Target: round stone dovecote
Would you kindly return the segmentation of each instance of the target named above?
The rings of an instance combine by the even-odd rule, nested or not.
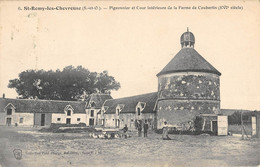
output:
[[[164,121],[167,121],[170,125],[178,127],[183,126],[194,120],[197,115],[202,114],[220,114],[220,82],[219,77],[222,74],[209,63],[194,49],[195,39],[194,34],[188,31],[183,33],[181,37],[181,42],[182,48],[170,62],[157,74],[158,80],[158,91],[157,114],[157,127],[158,129],[162,128]]]

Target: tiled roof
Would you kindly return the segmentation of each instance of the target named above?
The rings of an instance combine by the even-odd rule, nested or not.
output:
[[[112,99],[111,95],[107,94],[94,93],[96,94],[91,94],[89,98],[87,100],[86,104],[86,108],[90,108],[89,105],[90,102],[94,102],[95,104],[95,108],[101,108],[104,102],[109,99]]]
[[[247,110],[235,109],[221,109],[221,113],[226,116],[231,115],[236,112],[242,112],[244,113],[249,112],[253,112],[251,110]]]
[[[0,98],[0,112],[4,112],[4,108],[10,103],[11,104],[15,107],[15,112],[19,112],[32,113],[34,112],[39,113],[43,112],[46,113],[64,113],[64,108],[68,105],[69,105],[73,108],[73,112],[76,113],[85,113],[85,102],[69,101],[48,100],[42,100],[22,99],[16,99]]]
[[[182,48],[176,55],[161,71],[161,72],[156,75],[158,76],[164,74],[179,72],[204,72],[213,73],[219,75],[221,75],[221,73],[216,69],[208,62],[193,48]]]
[[[152,109],[154,109],[154,106],[158,97],[158,93],[156,92],[152,93],[151,93],[134,96],[122,98],[107,100],[105,101],[104,106],[107,106],[108,108],[105,113],[106,114],[114,114],[116,111],[116,107],[119,105],[124,105],[124,106],[120,113],[135,113],[136,111],[136,106],[138,103],[139,102],[144,102],[147,104],[142,112],[143,113],[151,113],[156,112]]]

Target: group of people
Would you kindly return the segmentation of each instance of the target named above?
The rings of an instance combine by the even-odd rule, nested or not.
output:
[[[141,137],[142,135],[141,136],[142,132],[142,128],[143,129],[144,135],[144,137],[147,137],[147,134],[149,126],[147,122],[147,120],[145,120],[144,125],[143,123],[143,127],[141,121],[138,120],[137,123],[138,136]],[[166,121],[165,120],[163,128],[163,132],[162,136],[163,140],[171,140],[171,139],[168,135],[168,126]],[[126,132],[127,134],[128,128],[126,124],[125,127],[122,129],[125,135],[125,138],[127,138]]]
[[[149,126],[147,122],[147,120],[145,120],[144,125],[143,123],[143,127],[140,121],[138,119],[137,124],[137,126],[136,127],[138,131],[138,136],[141,137],[142,130],[143,128],[144,136],[145,137],[147,137],[148,130]],[[125,127],[122,129],[125,135],[126,136],[127,136],[126,133],[127,135],[128,128],[126,124]],[[124,137],[126,138],[128,137]]]
[[[126,132],[128,132],[128,128],[126,124],[125,126],[122,130],[123,132],[123,134],[117,133],[108,133],[104,132],[100,134],[90,133],[90,137],[94,138],[107,139],[126,138],[132,137]],[[147,137],[148,130],[149,126],[147,121],[146,119],[142,126],[142,122],[138,120],[137,123],[138,136],[141,137],[142,135],[142,131],[143,129],[144,137]],[[171,139],[168,135],[168,126],[166,121],[165,120],[163,128],[163,132],[162,136],[163,140],[171,140]]]
[[[147,121],[146,119],[143,125],[144,133],[144,137],[147,137],[147,134],[149,126],[147,122]],[[142,125],[140,121],[138,119],[137,124],[138,136],[141,137],[142,129]]]

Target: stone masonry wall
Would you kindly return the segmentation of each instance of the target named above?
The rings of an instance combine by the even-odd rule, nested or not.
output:
[[[191,99],[204,99],[219,100],[220,98],[220,94],[219,85],[220,85],[218,76],[214,74],[202,73],[189,73],[179,74],[178,73],[174,74],[161,76],[159,78],[158,90],[159,94],[159,98],[170,98]]]
[[[196,116],[200,114],[219,114],[220,112],[220,105],[219,101],[207,100],[208,101],[201,100],[195,101],[197,100],[161,100],[158,102],[157,115],[157,129],[161,129],[163,126],[164,121],[167,121],[169,125],[178,127],[187,125],[189,121],[193,122]]]

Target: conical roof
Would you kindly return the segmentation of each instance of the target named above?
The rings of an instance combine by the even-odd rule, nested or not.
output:
[[[220,76],[222,74],[208,62],[193,48],[189,47],[186,48],[182,48],[176,55],[157,75],[158,76],[163,75],[161,74],[166,74],[180,72],[204,72],[216,74]]]

